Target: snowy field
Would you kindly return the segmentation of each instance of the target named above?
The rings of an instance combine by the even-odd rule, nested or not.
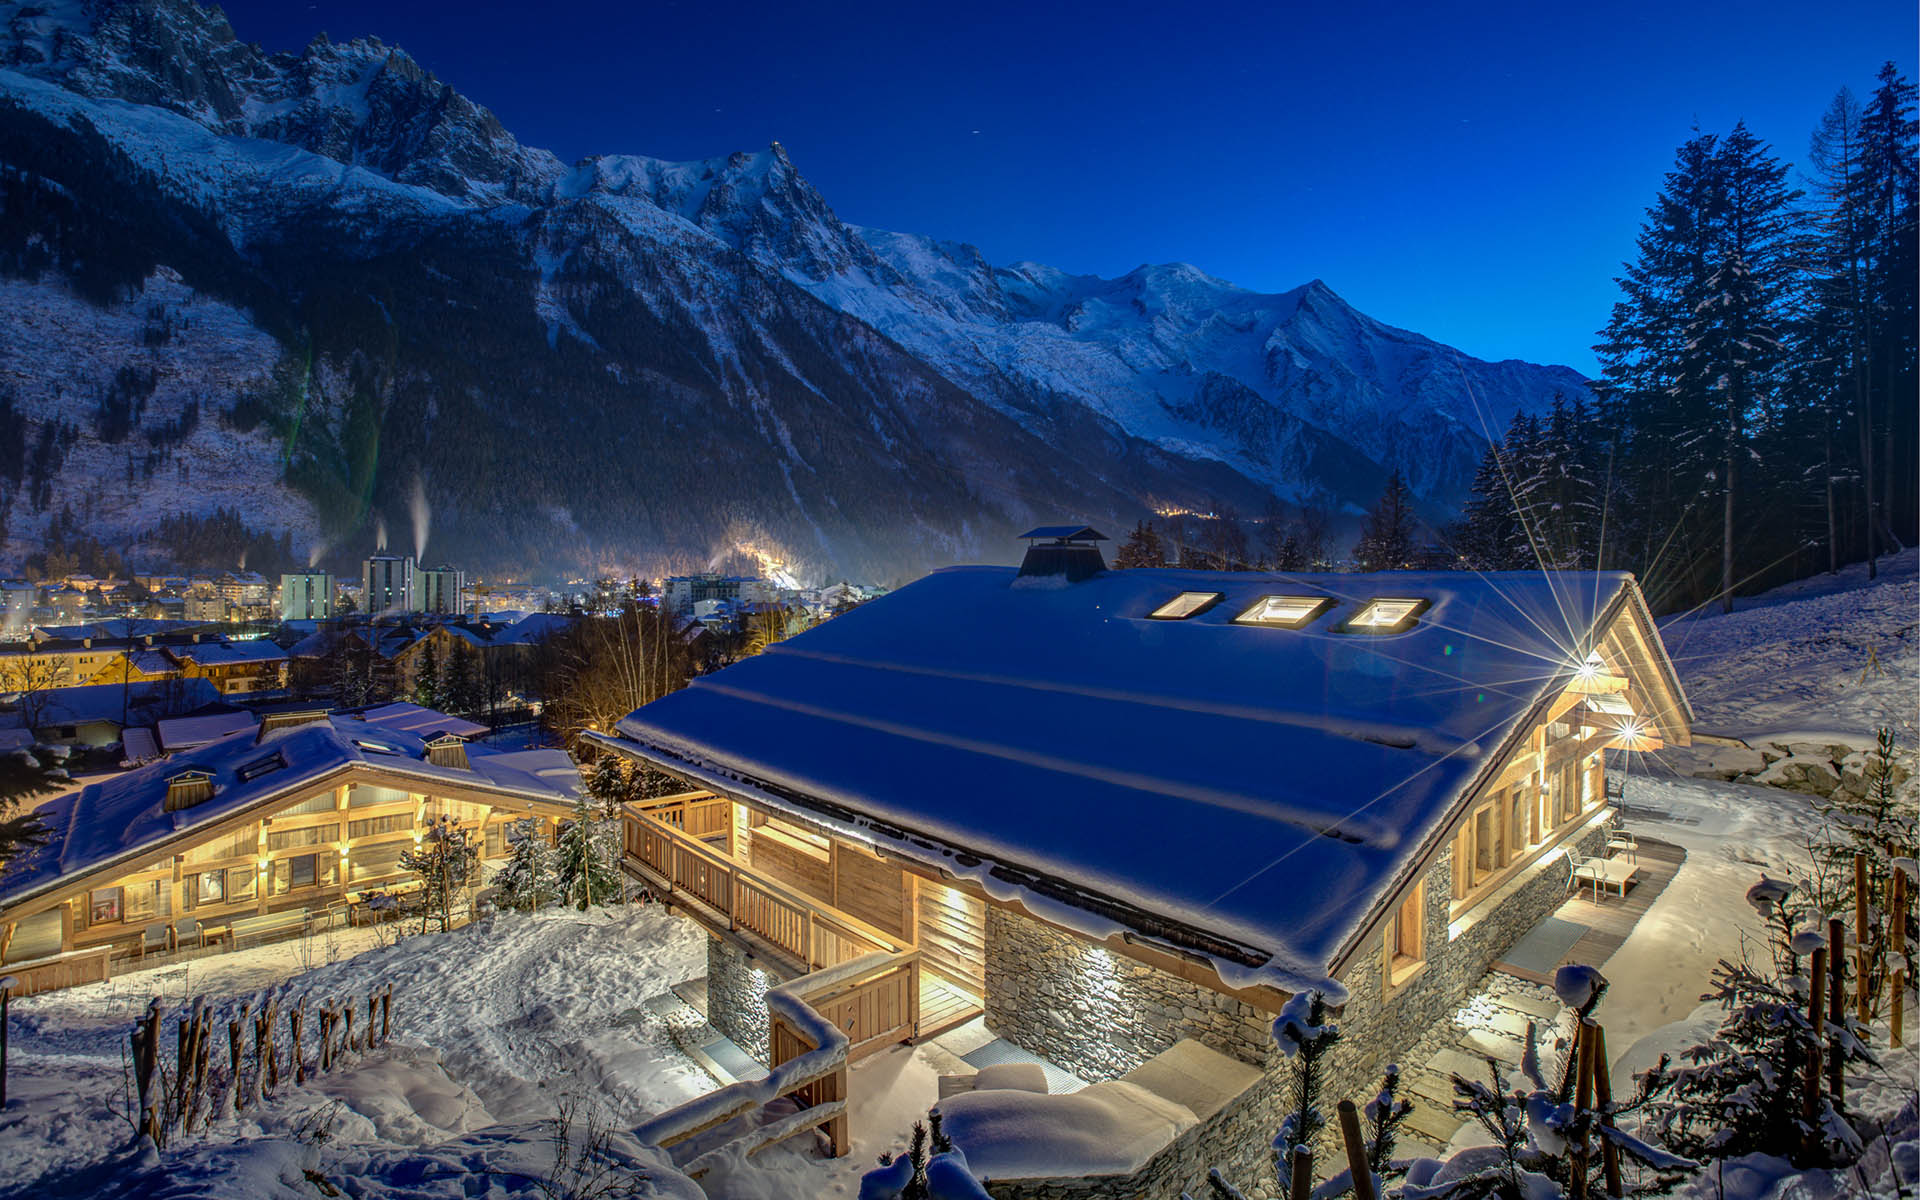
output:
[[[507,914],[451,933],[416,935],[382,948],[368,931],[285,942],[22,1000],[13,1005],[9,1107],[0,1123],[0,1194],[146,1195],[164,1178],[177,1195],[215,1197],[316,1196],[302,1172],[315,1169],[339,1186],[359,1179],[363,1195],[460,1196],[476,1165],[497,1160],[499,1171],[537,1176],[550,1167],[550,1119],[568,1096],[589,1097],[620,1128],[712,1089],[714,1081],[674,1046],[662,1022],[641,1006],[674,981],[705,973],[704,944],[699,930],[651,905],[583,913],[557,909],[530,916]],[[276,992],[283,1012],[306,996],[310,1015],[321,1002],[356,999],[390,983],[394,990],[391,1044],[236,1119],[229,1117],[168,1146],[165,1170],[126,1149],[132,1139],[123,1051],[132,1022],[155,994],[177,1005],[191,995],[215,1003],[217,1031],[236,1004]],[[499,1195],[519,1194],[508,1178]]]

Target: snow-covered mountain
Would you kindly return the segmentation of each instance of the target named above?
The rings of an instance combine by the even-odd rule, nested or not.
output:
[[[0,473],[11,549],[20,550],[63,508],[107,539],[137,539],[159,513],[206,511],[249,495],[248,518],[304,542],[364,543],[379,521],[402,529],[417,492],[433,509],[434,552],[493,567],[614,559],[684,564],[739,547],[825,572],[888,579],[961,556],[1003,557],[1008,533],[1051,517],[1125,523],[1158,509],[1262,511],[1269,495],[1358,508],[1398,466],[1437,513],[1458,503],[1489,430],[1584,385],[1569,369],[1482,361],[1359,314],[1319,281],[1278,295],[1250,292],[1178,263],[1101,280],[1028,263],[994,267],[973,246],[846,225],[778,147],[684,164],[613,154],[570,164],[517,141],[494,116],[374,38],[271,55],[238,40],[220,13],[183,0],[0,2],[0,294],[9,333],[0,344]]]

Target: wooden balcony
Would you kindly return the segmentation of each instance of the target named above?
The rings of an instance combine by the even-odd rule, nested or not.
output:
[[[733,857],[733,803],[700,792],[626,805],[624,843],[627,863],[669,903],[681,907],[716,933],[722,933],[793,978],[879,951],[898,953],[911,949],[909,943],[830,906]]]

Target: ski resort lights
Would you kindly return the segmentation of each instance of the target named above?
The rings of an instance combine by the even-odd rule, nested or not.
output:
[[[1223,598],[1223,593],[1203,591],[1186,591],[1152,611],[1149,615],[1150,619],[1163,620],[1183,620],[1211,607]]]
[[[1331,606],[1332,601],[1326,597],[1270,595],[1263,597],[1235,618],[1235,623],[1295,628],[1304,626]]]
[[[1347,622],[1346,629],[1357,632],[1388,633],[1399,632],[1411,626],[1415,617],[1427,607],[1428,601],[1421,599],[1391,598],[1379,598],[1368,602]]]

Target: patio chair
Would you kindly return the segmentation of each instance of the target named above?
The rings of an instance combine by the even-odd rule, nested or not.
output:
[[[143,932],[138,954],[143,957],[150,952],[165,952],[171,948],[169,924],[165,922],[147,924]]]
[[[1633,834],[1626,829],[1617,811],[1610,815],[1605,848],[1606,855],[1610,857],[1617,851],[1624,852],[1632,863],[1637,864],[1637,840]]]
[[[194,918],[183,918],[175,924],[175,948],[186,946],[190,944],[197,948],[203,945],[199,921]]]

